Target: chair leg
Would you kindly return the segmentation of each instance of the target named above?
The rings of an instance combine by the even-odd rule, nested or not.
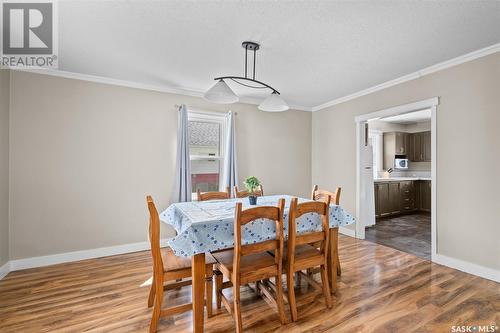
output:
[[[215,273],[216,293],[216,303],[217,309],[221,310],[222,296],[222,292],[223,276],[221,272],[220,271],[216,271]]]
[[[325,298],[325,302],[327,306],[327,308],[331,308],[332,306],[332,300],[330,292],[330,288],[329,283],[327,270],[326,265],[321,265],[321,276],[323,288],[323,293]]]
[[[341,267],[339,257],[339,255],[338,250],[336,254],[337,258],[337,275],[340,276],[341,276]]]
[[[150,333],[155,333],[157,330],[158,322],[160,318],[161,310],[163,299],[163,285],[162,285],[157,288],[156,289],[156,296],[154,304],[153,312],[151,321],[150,326]]]
[[[149,294],[148,301],[148,308],[150,308],[154,305],[155,295],[155,282],[153,278]]]
[[[236,330],[237,333],[241,333],[243,332],[243,328],[241,314],[240,293],[240,286],[236,283],[233,287],[234,307],[234,315]]]
[[[207,265],[206,272],[206,302],[207,314],[208,318],[212,317],[213,309],[213,265]]]
[[[276,295],[277,299],[276,300],[279,314],[281,323],[282,325],[286,324],[286,319],[284,310],[283,293],[282,275],[280,273],[276,278],[276,291],[277,289]]]
[[[301,274],[298,273],[300,272],[295,272],[295,274],[296,286],[300,288],[301,284]]]
[[[297,319],[297,312],[295,296],[294,287],[294,272],[288,270],[287,275],[287,284],[289,301],[290,311],[291,313],[292,321],[296,321]]]

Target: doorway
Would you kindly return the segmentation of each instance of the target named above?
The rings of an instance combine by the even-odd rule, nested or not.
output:
[[[357,139],[357,175],[356,208],[357,212],[356,237],[388,246],[430,260],[436,255],[436,238],[436,117],[438,97],[426,100],[373,112],[356,117]]]

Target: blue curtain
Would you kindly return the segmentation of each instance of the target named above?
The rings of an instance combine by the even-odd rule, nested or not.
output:
[[[235,124],[235,117],[234,113],[230,111],[227,115],[227,127],[226,148],[226,152],[224,161],[223,178],[222,187],[221,191],[224,191],[226,187],[230,187],[231,193],[234,187],[238,184],[237,168],[236,147]]]
[[[188,114],[186,106],[184,104],[179,107],[178,126],[177,154],[176,175],[176,184],[174,197],[173,199],[177,202],[184,202],[191,201],[191,170],[189,146],[188,119]]]

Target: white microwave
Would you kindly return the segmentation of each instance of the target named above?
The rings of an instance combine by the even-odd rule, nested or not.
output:
[[[394,167],[396,169],[408,169],[408,159],[404,158],[395,158]]]

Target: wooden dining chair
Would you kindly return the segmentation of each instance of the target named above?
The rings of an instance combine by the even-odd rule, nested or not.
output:
[[[234,191],[236,199],[237,198],[244,198],[249,196],[251,194],[246,190],[239,191],[237,186],[234,186]],[[258,191],[254,192],[256,196],[264,196],[263,187],[264,186],[260,185],[260,189]]]
[[[313,187],[311,199],[314,200],[324,200],[329,195],[331,199],[331,203],[336,204],[334,205],[339,205],[341,192],[341,187],[336,188],[335,192],[331,192],[327,190],[319,189],[318,184]],[[331,233],[330,245],[335,248],[336,264],[335,263],[336,274],[341,277],[341,267],[338,250],[338,229]],[[330,259],[329,262],[331,264],[333,263],[333,259]]]
[[[341,188],[342,187],[337,187],[335,191],[336,192],[332,192],[327,190],[319,189],[318,184],[313,187],[311,199],[314,200],[319,200],[323,198],[326,198],[326,196],[330,196],[331,198],[331,203],[337,205],[339,205],[340,200]]]
[[[160,248],[160,222],[157,210],[151,196],[147,196],[147,203],[150,215],[149,230],[149,235],[153,264],[153,277],[148,299],[148,307],[153,307],[153,312],[150,327],[150,332],[156,332],[160,317],[175,315],[192,309],[192,303],[170,307],[162,308],[164,292],[177,289],[191,284],[190,280],[180,281],[191,277],[191,258],[179,257],[174,255],[173,251],[169,248]],[[212,288],[213,266],[216,262],[212,255],[206,253],[206,305],[208,318],[212,316]],[[173,283],[166,284],[168,281]]]
[[[230,199],[231,197],[230,188],[226,186],[226,191],[224,192],[215,192],[217,191],[209,192],[203,192],[202,193],[200,189],[197,190],[197,199],[198,201],[219,200]]]
[[[236,332],[241,333],[243,329],[241,314],[240,293],[240,287],[246,284],[275,277],[276,281],[275,296],[273,297],[271,291],[261,284],[255,284],[277,309],[281,323],[285,325],[285,316],[283,300],[282,281],[283,231],[283,214],[285,203],[285,199],[280,199],[278,207],[264,206],[242,210],[242,203],[236,203],[236,208],[234,226],[234,249],[219,252],[212,254],[218,262],[216,266],[219,271],[216,276],[216,288],[217,306],[220,310],[222,302],[226,310],[235,318]],[[274,220],[276,227],[276,238],[246,245],[242,245],[241,230],[246,224],[258,219],[265,219]],[[229,301],[223,294],[223,289],[233,287],[233,302]],[[270,255],[268,251],[275,251],[275,256]],[[228,282],[223,283],[223,275],[227,278]]]
[[[290,311],[291,311],[292,321],[297,321],[297,310],[294,287],[294,276],[296,272],[301,276],[319,292],[323,293],[327,307],[331,309],[332,303],[327,272],[327,252],[329,240],[329,206],[330,198],[329,195],[325,201],[311,201],[298,204],[298,198],[292,198],[289,211],[288,224],[288,239],[286,253],[286,258],[284,262],[284,269],[286,273]],[[297,236],[297,219],[308,213],[315,213],[322,217],[322,231],[303,233]],[[310,276],[303,273],[302,271],[314,268],[320,266],[322,284],[321,286]]]

